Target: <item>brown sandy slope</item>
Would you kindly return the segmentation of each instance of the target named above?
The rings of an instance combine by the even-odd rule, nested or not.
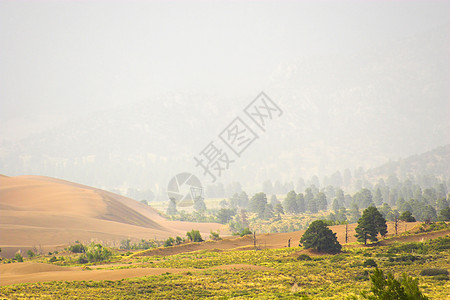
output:
[[[115,280],[153,275],[159,275],[167,273],[180,273],[190,271],[199,271],[199,269],[158,268],[137,268],[125,269],[103,270],[84,270],[78,267],[63,267],[46,264],[26,262],[24,263],[4,264],[0,265],[0,286],[22,283],[44,282],[51,281],[62,281]],[[231,265],[225,265],[212,267],[211,269],[238,270],[260,270],[269,271],[273,269],[267,267],[243,264],[235,264]]]
[[[3,286],[12,284],[53,281],[70,281],[93,280],[118,280],[126,278],[140,277],[150,275],[160,275],[166,273],[177,273],[189,271],[189,269],[150,268],[140,268],[113,270],[83,270],[80,268],[74,268],[62,267],[45,264],[27,262],[27,263],[4,264],[0,265],[0,285]]]
[[[22,176],[14,177],[0,176],[0,246],[2,250],[2,256],[10,257],[19,249],[25,250],[35,247],[39,250],[45,251],[60,248],[77,240],[87,242],[93,240],[108,243],[117,243],[121,240],[129,238],[134,239],[162,239],[171,236],[180,235],[184,236],[186,231],[193,229],[200,230],[203,235],[209,235],[210,229],[215,230],[220,229],[223,225],[212,223],[205,223],[173,222],[165,220],[152,208],[137,201],[109,192],[58,179],[39,176]]]

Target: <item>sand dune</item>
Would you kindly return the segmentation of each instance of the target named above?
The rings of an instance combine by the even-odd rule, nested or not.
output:
[[[199,230],[205,235],[209,235],[210,229],[217,230],[223,226],[215,223],[202,224],[186,222],[176,222],[168,221],[162,217],[151,207],[129,198],[105,191],[75,183],[53,178],[40,176],[20,176],[14,177],[0,176],[0,246],[2,250],[2,256],[10,257],[19,249],[25,250],[35,247],[44,251],[70,244],[77,240],[88,242],[92,240],[113,243],[117,243],[121,240],[129,238],[134,239],[163,239],[170,236],[185,235],[186,231],[193,229]]]
[[[190,269],[158,268],[137,268],[127,269],[105,270],[83,270],[77,266],[72,268],[56,266],[47,264],[33,263],[26,263],[4,264],[0,265],[0,285],[3,286],[12,284],[54,281],[69,281],[96,280],[118,280],[126,278],[141,277],[151,275],[160,275],[166,273],[177,273],[189,271],[193,271]]]
[[[203,271],[198,269],[164,268],[140,268],[103,270],[84,270],[79,267],[63,267],[46,264],[26,262],[25,263],[6,264],[0,265],[0,286],[22,283],[27,283],[53,281],[65,281],[114,280],[118,280],[126,278],[140,277],[152,275],[159,275],[167,273],[178,273],[198,271]],[[209,269],[237,270],[257,270],[270,271],[274,269],[268,267],[244,264],[234,264],[230,265],[223,265],[213,267]]]

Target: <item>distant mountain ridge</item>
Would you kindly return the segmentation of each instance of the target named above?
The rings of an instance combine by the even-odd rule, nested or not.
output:
[[[450,178],[450,144],[448,144],[424,153],[415,155],[396,161],[391,161],[376,168],[371,169],[367,171],[367,176],[387,176],[394,174],[402,178],[406,178],[409,175],[416,175],[420,174],[427,175],[431,175],[442,178]]]
[[[449,25],[438,30],[417,35],[361,53],[328,57],[307,57],[281,66],[275,71],[269,84],[264,87],[265,91],[284,111],[283,115],[272,122],[265,133],[260,133],[257,141],[230,166],[220,179],[224,183],[236,181],[255,189],[266,180],[294,181],[301,177],[306,178],[315,174],[321,176],[346,168],[355,169],[362,165],[366,170],[398,157],[406,157],[450,142],[449,102],[450,62],[447,55],[450,44]],[[14,143],[0,143],[0,164],[3,173],[9,175],[36,174],[60,178],[102,188],[125,190],[130,187],[141,189],[152,189],[155,194],[165,198],[167,184],[174,175],[181,172],[189,172],[197,174],[205,186],[211,182],[195,164],[193,158],[227,126],[260,91],[256,91],[250,96],[237,95],[235,99],[226,99],[215,96],[176,94],[153,98],[149,101],[129,104],[120,108],[103,111],[73,120],[56,128]]]

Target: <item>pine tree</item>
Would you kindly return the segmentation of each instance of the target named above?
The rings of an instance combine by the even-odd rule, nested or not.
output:
[[[363,211],[363,215],[358,221],[358,225],[355,230],[356,230],[355,238],[357,236],[357,240],[366,244],[368,239],[373,242],[378,241],[377,237],[379,233],[383,236],[387,234],[387,228],[386,221],[376,207],[371,206]]]
[[[172,198],[169,200],[169,204],[166,212],[168,215],[174,215],[178,213],[177,209],[176,208],[176,202],[174,198]]]
[[[311,248],[317,250],[318,252],[333,253],[337,253],[341,251],[341,246],[337,239],[336,234],[331,231],[325,223],[325,222],[321,220],[316,221],[312,222],[302,237],[300,242],[306,249]]]
[[[195,210],[200,212],[201,211],[206,211],[206,205],[203,197],[198,197],[194,199],[194,208]]]
[[[263,217],[266,204],[267,204],[267,198],[265,193],[261,192],[256,194],[250,199],[250,201],[249,205],[250,211],[257,213],[259,217]]]
[[[297,205],[297,209],[299,213],[302,213],[306,211],[306,207],[304,197],[302,193],[298,193],[296,199]]]
[[[326,196],[323,192],[320,192],[316,195],[315,199],[319,210],[326,211],[327,209],[327,200]]]
[[[381,205],[383,202],[383,198],[380,188],[377,188],[374,196],[374,201],[377,206]]]
[[[335,198],[332,203],[332,208],[336,215],[338,213],[340,206],[338,201],[337,198]]]
[[[297,195],[296,195],[295,191],[290,191],[286,196],[285,201],[284,199],[283,206],[284,208],[287,213],[294,213],[292,214],[298,213],[297,201],[296,200]]]
[[[365,299],[370,299],[375,300],[379,299],[386,300],[425,300],[429,298],[423,295],[419,288],[418,279],[414,279],[408,276],[404,273],[400,280],[395,279],[393,275],[389,272],[385,278],[383,271],[377,268],[375,268],[374,272],[370,277],[372,285],[370,291],[371,295],[366,291],[362,291],[361,294]]]

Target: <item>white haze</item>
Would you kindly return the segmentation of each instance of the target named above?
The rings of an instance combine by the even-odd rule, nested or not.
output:
[[[450,49],[450,2],[446,1],[0,1],[0,173],[8,175],[33,174],[53,176],[107,188],[133,187],[159,189],[175,174],[184,171],[197,172],[192,159],[261,91],[265,91],[285,112],[222,178],[223,182],[238,181],[252,186],[268,179],[290,181],[315,174],[322,176],[343,168],[373,167],[388,160],[415,154],[449,143]]]

